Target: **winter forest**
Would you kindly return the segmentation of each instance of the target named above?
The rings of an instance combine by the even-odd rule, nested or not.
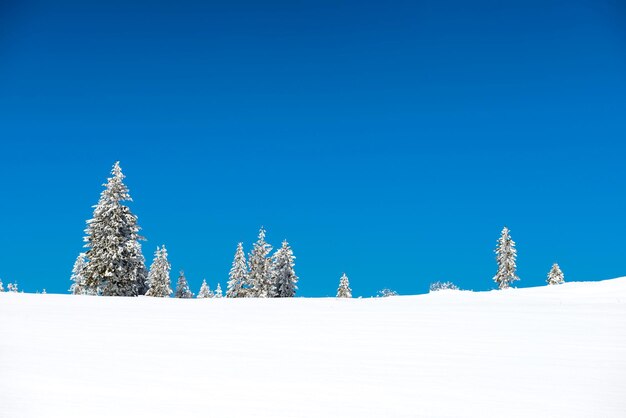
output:
[[[194,298],[194,293],[189,287],[184,271],[180,271],[174,290],[171,283],[171,266],[168,260],[168,252],[165,244],[157,247],[149,270],[146,266],[140,241],[145,240],[139,233],[138,219],[124,202],[132,202],[120,164],[116,162],[94,209],[92,219],[88,220],[84,239],[86,251],[79,254],[72,268],[70,294],[79,295],[171,297],[172,293],[177,298]],[[259,298],[296,297],[298,277],[295,272],[295,257],[288,241],[284,240],[279,248],[272,253],[273,247],[265,239],[266,231],[262,226],[247,258],[241,242],[237,245],[224,292],[219,282],[213,290],[204,278],[196,298],[231,298],[254,297]],[[517,250],[508,228],[504,227],[497,242],[496,253],[497,271],[493,279],[499,289],[506,289],[519,279],[516,273]],[[348,277],[345,273],[340,276],[336,298],[352,298],[352,292]],[[564,275],[556,262],[547,275],[547,285],[564,284]],[[459,289],[453,282],[435,282],[430,285],[430,291]],[[376,294],[381,297],[396,296],[397,292],[384,288]],[[17,283],[8,283],[7,291],[18,292]],[[0,291],[4,291],[4,286],[0,280]]]

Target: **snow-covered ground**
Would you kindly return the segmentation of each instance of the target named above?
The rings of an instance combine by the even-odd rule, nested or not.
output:
[[[187,300],[0,293],[0,416],[13,418],[48,417],[402,417],[626,417],[626,278],[605,281],[477,293],[445,291],[427,295],[371,299],[229,299]]]

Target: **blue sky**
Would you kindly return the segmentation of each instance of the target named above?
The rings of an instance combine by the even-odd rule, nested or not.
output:
[[[404,294],[424,293],[433,280],[450,280],[467,289],[493,289],[494,245],[504,224],[518,243],[519,287],[541,285],[553,262],[559,262],[568,280],[597,280],[626,275],[625,169],[626,135],[626,8],[620,1],[553,1],[269,2],[7,1],[0,4],[0,176],[4,196],[0,210],[0,279],[17,282],[26,291],[66,292],[72,263],[82,246],[83,229],[114,161],[121,161],[145,237],[144,254],[150,264],[156,245],[167,244],[174,271],[184,269],[196,293],[203,277],[214,287],[218,281],[224,286],[237,242],[243,241],[247,253],[262,224],[275,248],[286,237],[294,248],[302,296],[334,295],[342,271],[349,275],[355,295],[369,296],[386,286]]]

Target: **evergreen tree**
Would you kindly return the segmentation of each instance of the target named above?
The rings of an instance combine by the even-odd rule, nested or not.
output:
[[[17,282],[13,283],[8,283],[7,286],[7,291],[10,292],[17,293],[18,291],[18,287]]]
[[[547,281],[548,285],[556,285],[564,283],[564,275],[559,266],[557,263],[554,263],[548,275]]]
[[[233,298],[242,297],[246,297],[248,274],[247,265],[242,243],[240,242],[238,245],[229,274],[229,279],[227,285],[226,297]]]
[[[261,227],[257,242],[254,244],[253,249],[249,257],[249,271],[248,280],[251,287],[250,291],[250,295],[254,297],[270,297],[272,286],[270,267],[271,260],[267,258],[273,247],[265,241],[265,230]]]
[[[214,295],[210,288],[205,279],[204,278],[199,292],[197,296],[197,298],[210,298],[214,297]]]
[[[520,279],[516,274],[516,256],[517,252],[515,248],[515,242],[511,239],[508,227],[504,227],[500,236],[497,247],[495,251],[498,268],[497,272],[493,279],[498,285],[500,289],[504,289],[510,287],[511,283]]]
[[[154,258],[150,268],[147,281],[149,287],[146,296],[159,297],[168,297],[172,294],[170,274],[171,266],[167,258],[168,254],[164,244],[161,248],[157,247]]]
[[[282,242],[282,247],[276,251],[272,258],[271,274],[272,278],[272,286],[273,284],[271,295],[273,297],[294,297],[297,289],[297,282],[298,278],[295,273],[294,268],[295,263],[294,262],[295,258],[291,248],[286,240]]]
[[[177,284],[175,296],[177,298],[191,298],[193,297],[193,293],[191,292],[185,276],[183,271],[180,271],[180,273]]]
[[[5,290],[3,286],[3,283],[1,279],[0,280],[0,292],[4,292]]]
[[[216,287],[216,289],[214,295],[215,298],[222,298],[223,296],[223,294],[220,283],[218,283]]]
[[[147,273],[139,241],[144,239],[139,234],[140,228],[137,223],[137,217],[131,213],[130,208],[120,202],[132,201],[127,188],[123,182],[124,176],[117,161],[112,168],[112,177],[108,179],[104,189],[101,194],[98,204],[94,206],[93,218],[87,221],[86,236],[84,240],[88,249],[86,255],[88,260],[81,275],[85,278],[85,284],[90,292],[110,296],[134,296],[145,294],[147,287],[146,281]]]
[[[352,298],[352,291],[349,284],[349,280],[345,273],[344,273],[340,279],[340,283],[338,289],[336,297],[341,298]]]
[[[81,295],[89,293],[87,288],[85,284],[85,279],[82,274],[85,267],[86,262],[84,253],[80,253],[77,258],[74,264],[71,277],[72,284],[69,290],[72,294],[77,295]]]

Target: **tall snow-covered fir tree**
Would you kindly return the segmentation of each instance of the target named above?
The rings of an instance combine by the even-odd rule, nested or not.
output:
[[[547,281],[548,285],[556,285],[564,283],[564,275],[559,266],[557,263],[554,263],[548,275]]]
[[[89,294],[88,289],[85,284],[85,279],[82,273],[84,269],[86,262],[84,253],[80,253],[77,258],[74,264],[70,280],[73,282],[69,290],[72,294],[76,295],[80,295]]]
[[[229,279],[227,285],[226,297],[230,298],[245,297],[248,290],[247,287],[248,274],[247,265],[242,243],[240,242],[237,247],[236,251],[229,274]]]
[[[94,207],[93,218],[87,221],[86,236],[84,240],[88,249],[86,255],[88,261],[85,265],[82,274],[85,279],[85,284],[90,292],[110,296],[135,296],[145,294],[147,287],[146,281],[147,273],[139,241],[144,239],[139,235],[140,228],[137,223],[137,218],[123,202],[132,200],[129,194],[127,186],[123,182],[124,177],[118,161],[112,168],[112,176],[107,182],[98,202]]]
[[[511,238],[509,229],[504,226],[495,251],[498,268],[497,272],[493,279],[498,285],[499,289],[504,289],[510,287],[511,283],[520,279],[516,274],[516,256],[517,252],[515,248],[515,243]]]
[[[157,247],[153,261],[150,267],[147,280],[149,288],[145,296],[160,297],[168,297],[172,294],[170,274],[171,266],[168,260],[168,256],[165,244],[161,248]]]
[[[175,297],[178,298],[192,298],[193,294],[190,289],[187,281],[183,271],[180,271],[180,276],[179,274],[176,290]]]
[[[282,247],[276,251],[272,257],[271,271],[272,283],[272,288],[271,297],[294,297],[297,289],[297,282],[298,278],[295,273],[294,268],[295,263],[294,262],[295,258],[291,248],[286,240],[282,242]]]
[[[214,295],[215,298],[222,298],[223,296],[222,288],[221,287],[220,283],[218,283],[215,290]]]
[[[202,281],[201,287],[197,295],[197,298],[212,298],[214,295],[210,288],[205,279],[203,279],[203,283]]]
[[[257,241],[254,245],[252,251],[249,256],[249,266],[248,281],[251,288],[249,291],[251,297],[271,297],[272,284],[270,268],[271,262],[268,256],[273,247],[265,241],[265,229],[261,227]]]
[[[336,297],[341,298],[352,298],[352,291],[349,284],[349,280],[345,273],[344,273],[340,279],[340,283],[338,289]]]

